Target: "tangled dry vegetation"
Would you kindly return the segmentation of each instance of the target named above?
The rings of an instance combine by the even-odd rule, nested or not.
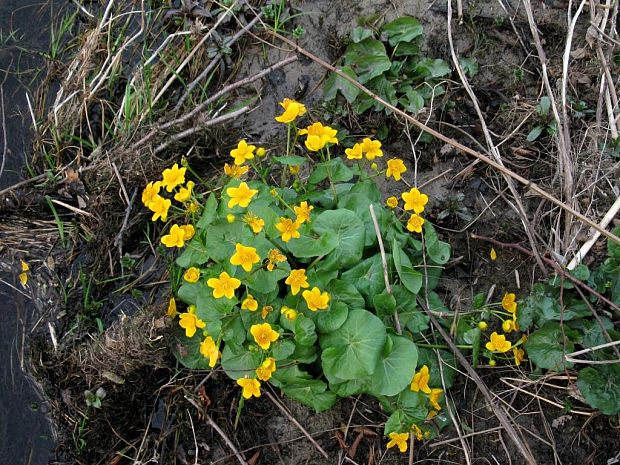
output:
[[[295,16],[288,6],[274,16],[280,2],[241,2],[182,1],[179,6],[113,1],[67,9],[59,23],[72,25],[57,37],[48,73],[33,109],[35,139],[31,178],[1,192],[4,218],[0,230],[3,252],[36,256],[34,268],[57,282],[45,298],[37,298],[46,326],[35,358],[61,434],[59,463],[222,463],[276,463],[325,463],[323,456],[339,463],[401,463],[397,456],[386,455],[375,427],[385,420],[379,408],[358,397],[327,416],[308,419],[308,412],[294,405],[283,406],[275,392],[237,421],[228,388],[211,384],[210,377],[177,369],[169,355],[161,303],[167,299],[168,261],[158,251],[159,231],[150,229],[136,199],[147,179],[154,179],[167,166],[185,156],[208,177],[219,175],[219,157],[228,153],[231,131],[261,127],[261,108],[296,92],[298,82],[279,81],[285,73],[311,76],[300,97],[320,100],[319,84],[339,54],[337,48],[328,49],[316,16]],[[524,1],[514,8],[500,1],[500,11],[465,9],[459,0],[455,12],[424,6],[435,28],[431,35],[444,45],[437,47],[455,71],[446,95],[457,104],[450,108],[437,105],[414,116],[392,107],[394,116],[379,120],[391,130],[390,143],[409,156],[420,182],[441,183],[444,196],[459,188],[492,196],[471,202],[472,221],[444,223],[444,232],[460,245],[449,268],[458,270],[461,262],[469,262],[469,272],[454,272],[453,304],[464,306],[476,291],[493,292],[476,280],[488,273],[528,289],[530,283],[567,265],[596,260],[599,235],[615,238],[606,230],[620,208],[618,141],[617,50],[617,2],[572,4],[557,10]],[[547,421],[547,405],[562,410],[573,389],[569,372],[532,380],[515,369],[477,373],[461,356],[461,379],[449,399],[454,408],[452,437],[417,448],[414,456],[444,463],[506,462],[521,463],[576,463],[559,449],[582,439],[587,423],[599,429],[601,420],[590,410],[577,408],[558,418],[572,437],[567,438]],[[585,445],[581,463],[600,463],[619,438],[614,431]],[[358,12],[339,6],[323,19],[355,22],[357,13],[384,19],[369,1]],[[490,241],[507,260],[506,268],[497,274],[482,257],[490,244],[467,237],[473,232]],[[468,77],[459,65],[458,52],[464,48],[474,51],[483,70],[477,81]],[[85,406],[83,392],[104,386],[108,395],[101,411]],[[501,70],[496,64],[508,43],[515,68]],[[415,8],[407,2],[396,2],[384,13],[391,18]],[[359,119],[345,105],[340,124],[356,130]],[[532,144],[526,140],[531,127],[555,127]],[[293,24],[307,29],[299,44],[291,40]],[[436,140],[426,147],[419,144],[420,132],[432,133]],[[548,114],[536,110],[542,96],[549,98]],[[584,117],[575,117],[580,100],[589,108]],[[279,427],[263,429],[264,417]],[[472,272],[474,255],[483,272]],[[313,8],[312,3],[301,3],[299,12]],[[260,68],[246,65],[259,57]],[[324,108],[337,121],[339,112]]]

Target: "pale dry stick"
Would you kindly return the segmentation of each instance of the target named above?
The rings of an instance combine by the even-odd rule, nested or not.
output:
[[[500,378],[500,380],[513,389],[514,389],[525,394],[561,409],[563,409],[565,406],[544,397],[540,396],[525,389],[515,385],[508,382],[506,378]],[[592,412],[586,412],[574,409],[571,409],[571,413],[584,416],[592,416]]]
[[[112,70],[118,63],[121,58],[124,51],[143,34],[145,27],[145,19],[144,0],[141,1],[141,11],[129,12],[133,14],[141,13],[142,19],[140,29],[135,34],[122,44],[118,51],[110,58],[109,52],[99,72],[91,82],[96,84],[90,88],[86,97],[88,98],[96,93],[102,85],[107,84],[107,79]],[[108,36],[108,52],[110,49],[111,27]],[[112,21],[113,17],[109,20]]]
[[[118,247],[119,253],[119,257],[121,260],[123,255],[122,251],[123,247],[123,237],[126,229],[128,225],[129,219],[132,209],[137,193],[138,189],[136,187],[132,194],[132,196],[128,203],[122,225],[114,241],[114,246]],[[121,267],[122,265],[122,260],[121,261]]]
[[[561,119],[551,85],[548,77],[547,68],[547,59],[538,33],[538,29],[532,11],[530,0],[522,0],[527,16],[530,29],[541,65],[541,68],[543,81],[557,127],[557,138],[559,157],[558,155],[561,188],[566,201],[571,203],[571,210],[563,209],[573,215],[577,204],[573,194],[574,187],[573,185],[572,162],[570,156],[570,138],[568,130],[568,124]],[[571,241],[570,237],[570,230],[572,226],[572,218],[567,214],[565,220],[565,232],[564,241],[565,247]],[[559,236],[555,239],[559,241]]]
[[[581,355],[592,352],[609,347],[614,347],[614,350],[618,344],[620,346],[620,341],[612,341],[610,342],[585,349],[567,354],[564,355],[565,360],[569,362],[581,364],[611,364],[620,363],[620,358],[616,360],[606,360],[598,361],[577,359],[573,357]]]
[[[502,173],[511,177],[540,196],[571,214],[585,224],[601,232],[604,236],[617,243],[620,244],[620,238],[598,226],[596,223],[577,211],[572,207],[559,200],[541,188],[535,183],[523,177],[488,157],[425,125],[400,109],[389,103],[349,76],[320,58],[306,50],[287,38],[273,31],[268,31],[271,35],[286,43],[294,49],[289,51],[295,51],[305,56],[319,64],[326,69],[337,74],[341,78],[349,82],[376,101],[393,111],[397,115],[402,116],[421,130],[469,155],[475,157],[496,169]]]
[[[231,91],[260,79],[273,71],[291,63],[297,60],[297,56],[293,55],[278,62],[255,75],[247,77],[225,87],[210,97],[191,111],[171,121],[161,123],[154,128],[141,139],[132,145],[132,149],[136,149],[143,145],[154,137],[157,133],[178,125],[188,121],[192,118],[197,116],[212,103],[227,93]]]
[[[121,191],[123,194],[126,205],[130,205],[130,202],[125,186],[115,162],[111,162],[111,165],[116,176],[119,182],[121,189]]]
[[[543,256],[543,261],[566,279],[590,293],[608,305],[617,312],[620,313],[620,307],[600,293],[568,273],[559,265],[554,261]],[[527,255],[532,256],[531,252],[519,244],[513,243],[504,243],[492,238],[475,234],[471,234],[470,237],[475,240],[482,240],[493,244],[503,248],[513,248]]]
[[[461,444],[465,457],[467,465],[471,465],[471,461],[469,448],[462,431],[458,423],[451,405],[447,400],[447,394],[446,396],[446,409],[454,426]],[[446,387],[445,377],[443,367],[443,363],[439,363],[441,381],[444,392],[445,395],[448,391]]]
[[[77,214],[79,214],[90,217],[91,218],[96,219],[96,217],[90,213],[66,203],[55,199],[50,198],[51,202],[58,205],[68,209]]]
[[[287,410],[275,397],[270,391],[266,390],[264,391],[267,396],[281,412],[285,414],[289,419],[304,435],[325,458],[329,460],[329,456],[327,453],[316,441],[312,436]]]
[[[500,427],[495,427],[487,429],[482,431],[478,431],[466,434],[462,436],[464,439],[494,432],[501,431],[503,427],[499,426]],[[457,438],[453,438],[440,441],[434,441],[427,446],[433,448],[440,447],[455,442],[460,441],[460,437],[455,437]]]
[[[594,230],[592,237],[585,242],[568,265],[566,269],[572,270],[583,260],[600,236],[600,232]],[[599,224],[602,228],[606,228],[612,220],[618,213],[620,210],[620,196],[618,196],[616,200],[605,215]]]
[[[187,98],[191,95],[194,90],[208,75],[219,62],[223,54],[222,52],[218,52],[216,55],[197,77],[188,85],[187,89],[174,107],[174,112],[178,112]],[[261,12],[255,17],[229,40],[225,44],[226,47],[230,47],[233,45],[258,22],[262,13]]]
[[[390,296],[392,293],[391,285],[389,281],[388,268],[384,245],[375,212],[372,202],[369,206],[370,213],[380,249],[380,253],[382,264],[385,285],[386,287],[386,291]],[[398,335],[402,334],[402,330],[398,313],[395,309],[394,315],[395,327]]]
[[[498,164],[504,165],[502,158],[490,135],[483,115],[479,105],[478,100],[463,71],[455,51],[452,35],[452,13],[451,0],[447,4],[447,32],[451,55],[455,69],[456,69],[462,83],[468,94],[476,112],[490,153]],[[502,174],[516,203],[516,209],[522,222],[532,250],[539,267],[543,274],[546,274],[546,270],[541,258],[531,225],[513,181],[507,174]]]
[[[192,418],[190,413],[188,409],[186,409],[186,412],[190,421],[191,428],[195,446],[195,458],[194,465],[198,465],[199,450],[194,426]]]
[[[217,29],[222,22],[227,18],[229,14],[237,4],[237,0],[230,5],[230,6],[226,8],[226,11],[222,13],[214,25],[208,30],[204,36],[196,45],[188,55],[181,63],[172,74],[166,83],[152,101],[151,107],[155,105],[167,90],[177,79],[181,72],[187,65],[198,51]],[[145,118],[147,113],[143,112],[138,120],[138,124]]]
[[[210,426],[217,432],[234,454],[239,462],[243,465],[248,465],[248,464],[234,444],[228,436],[224,432],[214,421],[211,416],[205,413],[205,418]]]
[[[229,120],[234,119],[250,110],[250,106],[245,106],[237,110],[203,122],[197,122],[195,126],[180,132],[170,137],[168,141],[164,142],[155,148],[154,154],[157,154],[164,150],[173,143],[196,133],[206,128]]]

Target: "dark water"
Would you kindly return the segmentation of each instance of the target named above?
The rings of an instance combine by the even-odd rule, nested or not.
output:
[[[19,292],[20,285],[13,287],[17,282],[17,269],[14,273],[0,272],[0,464],[15,465],[38,465],[47,464],[54,446],[51,436],[51,430],[45,415],[47,407],[40,397],[34,385],[24,372],[28,365],[28,338],[38,319],[37,312],[31,304],[27,291]],[[31,0],[0,0],[0,184],[0,189],[10,186],[22,179],[21,171],[30,153],[32,119],[27,105],[26,92],[34,106],[33,91],[42,75],[41,70],[44,62],[41,54],[48,50],[49,36],[49,21],[54,11],[51,3],[35,3]]]

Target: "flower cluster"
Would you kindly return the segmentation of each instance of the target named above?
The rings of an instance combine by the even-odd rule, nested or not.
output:
[[[506,335],[514,331],[519,331],[519,326],[517,322],[517,313],[518,305],[515,293],[505,293],[501,302],[502,311],[496,311],[495,313],[502,322],[501,327],[505,334],[500,334],[495,331],[492,332],[487,343],[486,342],[485,347],[490,353],[490,357],[489,364],[494,367],[496,363],[494,356],[498,354],[504,354],[512,350],[512,357],[516,366],[519,366],[525,359],[525,351],[519,346],[525,342],[527,336],[523,335],[515,344],[508,340]],[[487,330],[489,324],[485,321],[479,321],[478,328],[482,331]]]
[[[187,167],[179,167],[176,162],[172,167],[164,170],[160,181],[152,181],[147,184],[142,193],[142,202],[147,208],[153,212],[152,221],[160,220],[164,222],[168,220],[169,211],[172,205],[172,200],[163,195],[162,188],[168,193],[174,192],[173,199],[183,204],[187,212],[197,211],[198,206],[194,199],[194,191],[195,183],[192,181],[185,181]],[[161,242],[167,247],[171,248],[174,247],[182,248],[187,241],[191,240],[195,233],[195,227],[191,224],[173,224],[168,233],[161,238]]]
[[[410,391],[417,393],[422,392],[427,399],[430,407],[427,420],[433,419],[442,409],[441,403],[443,390],[439,388],[433,388],[429,387],[430,377],[430,371],[428,365],[424,365],[415,373],[410,385]],[[387,444],[387,449],[397,446],[401,452],[406,452],[408,447],[410,436],[419,441],[429,438],[431,434],[429,430],[425,431],[414,422],[409,431],[403,432],[393,432],[388,435],[390,440]]]

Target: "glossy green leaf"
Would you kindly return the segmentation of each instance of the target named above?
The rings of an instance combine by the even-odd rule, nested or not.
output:
[[[362,221],[351,211],[343,209],[323,211],[314,221],[312,226],[314,231],[319,234],[333,234],[337,239],[337,245],[332,252],[327,255],[322,264],[323,269],[345,268],[357,262],[361,259],[364,247],[365,235],[365,230]]]
[[[343,325],[335,331],[321,336],[320,343],[322,350],[322,365],[325,373],[328,377],[332,375],[343,380],[353,379],[373,374],[387,338],[385,327],[380,319],[366,310],[350,310],[347,319]]]
[[[410,340],[402,336],[388,335],[388,338],[391,342],[391,348],[388,354],[384,354],[379,360],[372,376],[373,380],[369,387],[369,392],[376,395],[393,396],[399,393],[409,385],[415,373],[418,355],[417,346]]]
[[[577,386],[589,405],[607,415],[615,415],[620,412],[620,364],[616,364],[589,366],[579,371]]]
[[[298,238],[290,240],[287,244],[289,250],[296,258],[303,258],[325,256],[335,249],[338,245],[338,237],[330,231],[327,231],[315,237],[304,235],[302,235]]]
[[[232,344],[226,344],[222,352],[221,363],[222,367],[226,373],[231,379],[236,380],[245,376],[253,378],[255,375],[255,371],[261,363],[261,355],[259,351],[251,351],[241,346],[236,346]]]
[[[315,322],[317,330],[321,333],[327,333],[335,331],[343,325],[347,318],[348,314],[348,307],[342,302],[333,302],[330,306],[329,310],[317,312]]]
[[[447,263],[450,257],[451,249],[450,245],[447,243],[439,240],[438,236],[434,228],[430,222],[424,222],[424,228],[426,251],[431,260],[436,264],[441,265]]]
[[[423,276],[419,271],[414,270],[411,262],[405,253],[397,243],[393,242],[392,247],[392,251],[395,268],[402,283],[410,292],[417,294],[421,289],[423,282]]]
[[[335,73],[330,73],[330,74],[324,85],[324,99],[328,101],[333,100],[339,91],[349,103],[353,103],[360,93],[360,89],[348,80]],[[357,81],[357,77],[351,66],[343,66],[340,71],[348,76]]]
[[[199,235],[195,235],[185,246],[182,253],[176,260],[177,267],[188,268],[192,266],[198,266],[206,263],[209,259],[209,254]]]
[[[216,199],[215,194],[211,193],[207,199],[201,217],[196,224],[196,228],[199,230],[203,230],[215,220],[218,204]]]
[[[358,77],[358,81],[363,84],[375,77],[390,69],[391,63],[384,46],[380,41],[370,38],[368,38],[358,43],[353,43],[348,46],[345,55],[345,65],[350,66],[356,73]]]
[[[318,413],[329,409],[334,405],[338,398],[336,394],[327,390],[327,384],[319,380],[310,379],[308,380],[301,380],[295,383],[288,383],[282,387],[284,394],[293,399],[313,409]]]
[[[531,333],[524,346],[530,360],[541,368],[550,369],[561,371],[573,365],[565,360],[563,355],[574,351],[574,343],[567,337],[566,332],[570,330],[566,327],[564,331],[559,323],[552,321],[548,321],[539,329]]]
[[[402,16],[391,22],[384,25],[381,29],[387,36],[389,44],[393,47],[402,42],[410,42],[423,34],[423,28],[419,20],[415,18],[407,16]]]

